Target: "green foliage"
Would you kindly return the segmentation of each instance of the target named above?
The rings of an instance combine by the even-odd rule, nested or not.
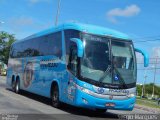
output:
[[[151,95],[153,91],[153,83],[149,83],[151,84],[145,84],[145,95],[146,97],[148,93],[149,94]],[[154,94],[159,96],[160,98],[160,86],[154,85]],[[138,96],[141,96],[142,90],[142,86],[141,85],[137,85],[137,88]]]
[[[4,62],[6,65],[8,63],[9,55],[10,48],[12,43],[15,41],[16,41],[16,40],[13,34],[10,34],[6,32],[2,31],[1,33],[0,31],[0,61]]]
[[[137,92],[138,94],[136,95],[141,96],[142,90],[142,86],[141,85],[137,85]]]

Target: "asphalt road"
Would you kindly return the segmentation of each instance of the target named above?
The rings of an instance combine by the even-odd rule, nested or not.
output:
[[[27,120],[31,119],[38,120],[52,120],[56,119],[57,120],[61,119],[70,120],[89,120],[93,119],[98,120],[108,120],[119,119],[119,115],[128,114],[132,114],[130,115],[137,114],[152,114],[154,113],[143,110],[135,108],[133,111],[121,111],[109,110],[104,114],[97,114],[96,112],[84,109],[79,108],[64,104],[62,108],[61,109],[57,109],[50,106],[50,100],[46,98],[33,94],[27,92],[23,92],[20,94],[16,94],[9,89],[7,89],[5,84],[6,82],[6,78],[1,76],[0,77],[0,120],[3,119],[3,120],[7,117],[12,118],[17,118],[18,116],[18,120]]]

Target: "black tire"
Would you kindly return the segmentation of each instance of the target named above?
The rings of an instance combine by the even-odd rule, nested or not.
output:
[[[59,100],[59,90],[57,85],[55,85],[52,87],[51,98],[51,102],[52,106],[56,108],[60,108],[60,104],[61,104]]]
[[[15,92],[15,88],[16,82],[14,79],[12,82],[12,88],[13,92]]]
[[[106,112],[108,110],[104,109],[96,109],[96,112],[102,114]]]
[[[15,87],[15,91],[14,89],[15,93],[19,94],[20,92],[20,84],[19,80],[16,80]]]

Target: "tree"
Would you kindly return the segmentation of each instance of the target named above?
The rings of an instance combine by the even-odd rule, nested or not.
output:
[[[138,94],[136,95],[141,96],[142,92],[142,85],[137,85],[137,92]]]
[[[12,34],[10,34],[6,32],[2,31],[1,33],[0,31],[0,61],[5,62],[3,63],[8,64],[9,54],[10,48],[12,43],[16,41],[15,36]]]
[[[147,96],[147,94],[152,95],[153,89],[153,83],[149,83],[151,84],[145,84],[145,96]],[[156,85],[154,85],[155,87],[155,95],[159,95],[157,96],[160,97],[160,87]],[[141,85],[137,85],[138,96],[141,96],[142,90],[142,86]]]

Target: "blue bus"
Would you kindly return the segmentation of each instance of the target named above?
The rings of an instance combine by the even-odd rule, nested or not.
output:
[[[7,85],[17,93],[21,90],[23,90],[46,97],[50,98],[54,107],[60,107],[61,103],[66,103],[75,106],[96,110],[100,112],[104,112],[108,109],[121,110],[133,110],[136,99],[136,90],[137,68],[135,51],[141,53],[144,57],[144,66],[147,67],[149,62],[148,55],[140,49],[134,48],[132,40],[126,35],[117,31],[93,25],[77,23],[66,23],[38,33],[16,42],[11,45],[10,56],[8,63],[7,76]]]

